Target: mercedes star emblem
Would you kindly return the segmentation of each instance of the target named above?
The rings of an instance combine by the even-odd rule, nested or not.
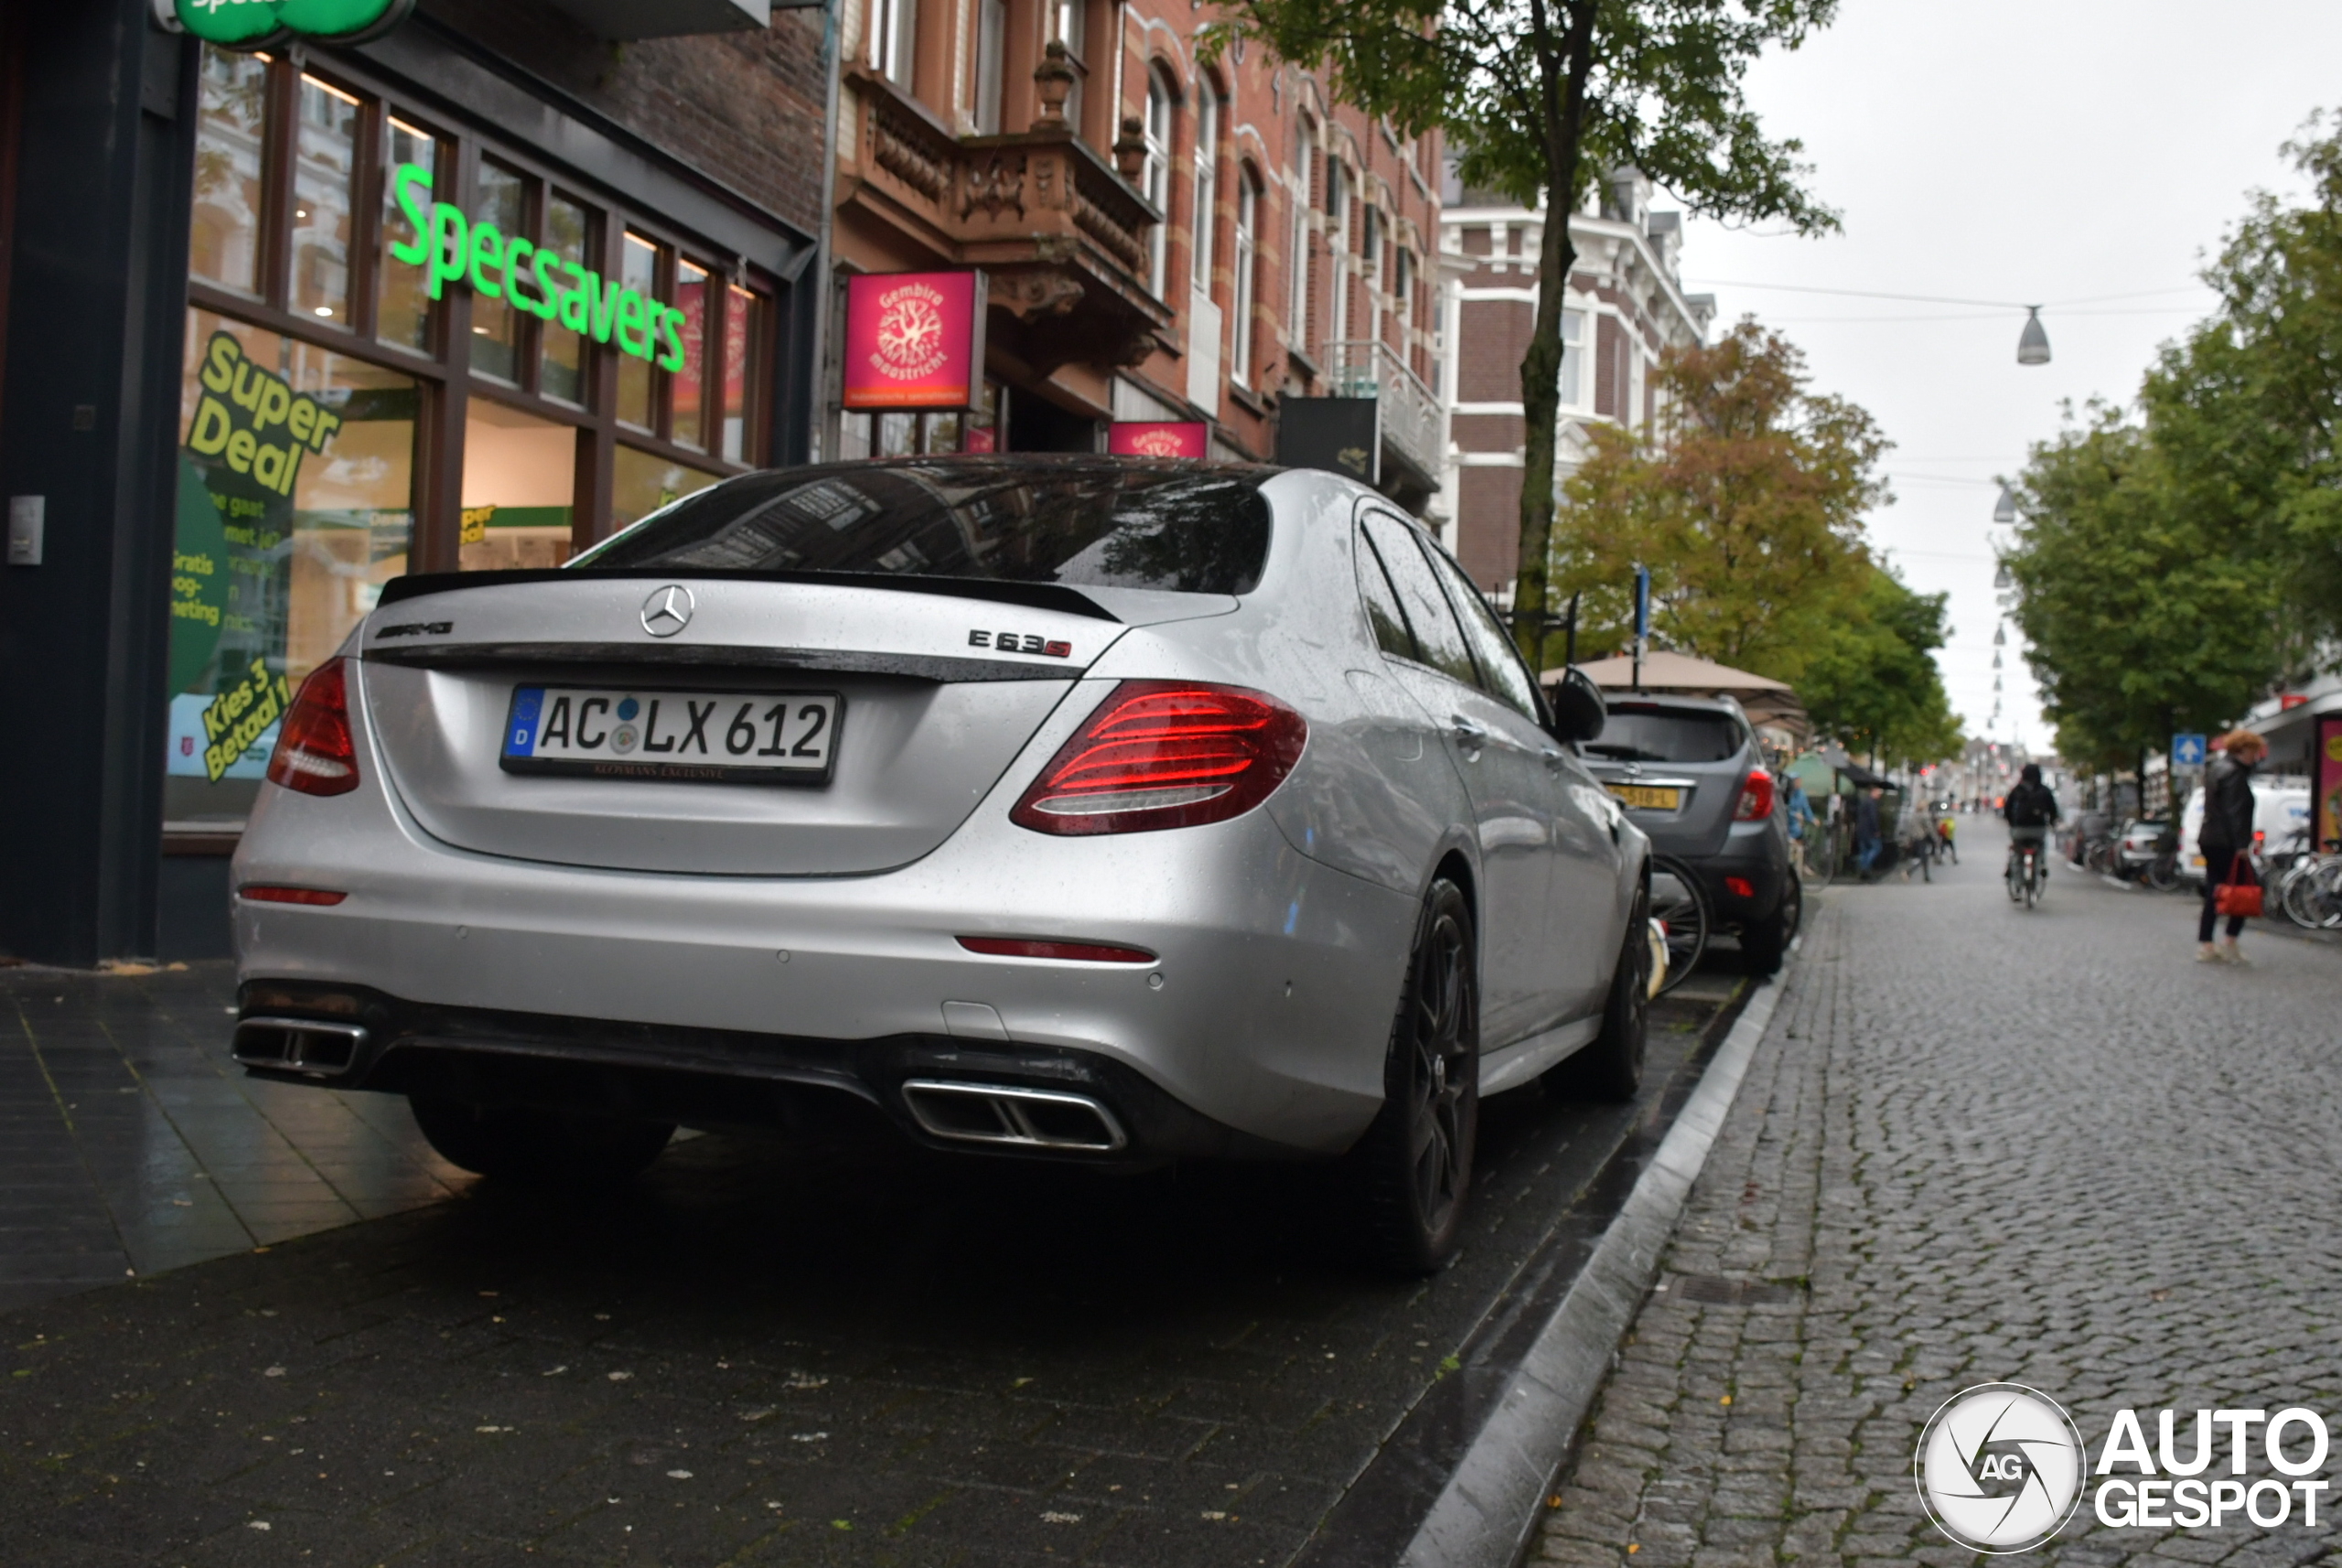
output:
[[[680,632],[690,621],[696,607],[691,591],[681,585],[671,585],[654,590],[644,602],[640,613],[640,621],[646,632],[654,637],[666,638]]]

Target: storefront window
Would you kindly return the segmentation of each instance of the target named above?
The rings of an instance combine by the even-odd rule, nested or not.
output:
[[[265,57],[234,54],[206,47],[201,59],[190,259],[191,274],[221,287],[250,295],[259,292],[259,236],[263,191],[263,126],[268,66]]]
[[[621,421],[647,431],[655,426],[651,360],[630,353],[623,353],[618,362],[618,417]],[[647,300],[657,297],[658,246],[630,232],[624,237],[621,278],[622,286],[635,291]],[[613,327],[613,338],[627,328],[620,324]]]
[[[468,403],[462,493],[461,567],[467,570],[556,566],[570,555],[578,434],[573,426],[542,419],[481,396]]]
[[[349,325],[349,249],[360,111],[359,100],[306,74],[299,82],[299,128],[294,169],[293,262],[292,288],[294,309],[345,328]]]
[[[437,145],[432,135],[393,116],[388,117],[385,138],[385,192],[381,241],[376,262],[379,275],[377,336],[385,342],[417,350],[429,349],[432,304],[427,295],[424,274],[417,268],[394,263],[389,253],[391,245],[414,246],[419,238],[390,189],[389,172],[408,164],[436,173]]]
[[[624,528],[670,502],[715,483],[725,476],[662,459],[651,454],[622,445],[616,451],[613,519],[617,528]]]
[[[290,690],[333,650],[378,598],[381,583],[404,572],[412,528],[412,469],[417,392],[411,379],[198,308],[189,313],[185,350],[169,650],[170,713],[165,815],[175,820],[243,816],[256,789]]]
[[[522,314],[509,296],[510,277],[493,299],[476,292],[472,306],[472,365],[476,371],[512,383],[520,379]],[[497,237],[525,236],[525,184],[521,177],[493,163],[481,162],[474,222],[493,225]]]
[[[300,681],[335,652],[409,563],[474,569],[557,566],[576,541],[631,521],[762,457],[772,296],[723,279],[653,212],[562,195],[539,150],[444,124],[433,129],[369,81],[364,61],[336,56],[330,81],[288,59],[205,50],[200,70],[170,617],[167,813],[171,820],[241,820],[256,796],[283,714]],[[462,265],[434,264],[434,246],[461,242]],[[457,484],[422,486],[417,476],[454,470]],[[443,303],[468,329],[452,333],[439,318]]]
[[[705,335],[709,300],[709,276],[708,270],[685,259],[677,264],[676,304],[683,317],[681,328],[682,368],[673,374],[671,404],[671,439],[679,445],[698,448],[705,447],[702,388],[705,360]]]
[[[544,395],[581,405],[586,403],[585,338],[581,333],[548,322],[543,328],[541,388]],[[540,242],[543,249],[553,252],[563,263],[583,265],[589,232],[587,214],[579,204],[556,196],[547,202],[546,233]]]

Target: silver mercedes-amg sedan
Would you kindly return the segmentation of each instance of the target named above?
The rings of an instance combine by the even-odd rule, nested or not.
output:
[[[492,1177],[565,1186],[621,1180],[651,1161],[679,1124],[817,1133],[857,1099],[931,1147],[1120,1165],[1185,1156],[1340,1160],[1370,1246],[1396,1266],[1434,1268],[1454,1251],[1468,1187],[1479,1099],[1555,1072],[1593,1096],[1630,1096],[1640,1079],[1649,977],[1646,841],[1575,753],[1603,725],[1601,696],[1579,676],[1550,703],[1465,575],[1422,530],[1373,492],[1324,473],[1121,459],[995,456],[843,464],[743,476],[675,503],[559,568],[403,577],[297,694],[233,869],[241,985],[235,1059],[262,1076],[406,1095],[428,1140],[452,1163]]]

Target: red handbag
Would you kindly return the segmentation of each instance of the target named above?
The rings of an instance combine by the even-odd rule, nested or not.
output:
[[[2215,907],[2217,915],[2226,917],[2260,918],[2264,912],[2263,890],[2255,879],[2252,866],[2245,854],[2240,852],[2235,857],[2230,869],[2229,879],[2218,886],[2216,893]]]

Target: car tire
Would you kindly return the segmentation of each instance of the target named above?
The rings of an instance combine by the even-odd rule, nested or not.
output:
[[[1638,892],[1620,955],[1607,993],[1601,1030],[1593,1042],[1550,1070],[1547,1080],[1572,1097],[1620,1103],[1631,1101],[1641,1089],[1647,1055],[1651,972],[1650,945],[1648,931],[1650,907],[1648,888]]]
[[[1365,1250],[1377,1264],[1408,1275],[1434,1273],[1452,1261],[1461,1237],[1469,1194],[1478,1112],[1477,960],[1469,907],[1457,885],[1442,876],[1430,886],[1420,917],[1386,1053],[1384,1104],[1372,1124],[1348,1156],[1349,1194],[1355,1199]]]
[[[416,1123],[432,1147],[451,1164],[489,1179],[516,1186],[586,1189],[614,1187],[633,1178],[654,1161],[675,1132],[671,1123],[510,1107],[480,1107],[444,1096],[414,1095],[408,1097]]]
[[[1776,914],[1765,921],[1753,923],[1743,930],[1740,940],[1745,969],[1751,974],[1768,977],[1778,972],[1785,959],[1785,955],[1802,921],[1802,891],[1795,877],[1786,880]]]

